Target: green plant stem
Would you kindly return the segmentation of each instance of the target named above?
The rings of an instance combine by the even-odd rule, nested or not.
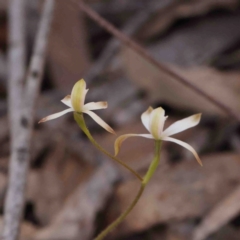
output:
[[[139,200],[147,184],[155,172],[160,160],[161,144],[163,143],[159,140],[157,141],[155,141],[155,151],[154,158],[141,184],[141,186],[136,197],[135,198],[128,208],[127,208],[125,212],[124,212],[111,224],[97,236],[94,240],[100,240],[104,239],[107,234],[113,230],[116,226],[122,222],[131,211],[137,203]]]
[[[76,122],[77,122],[79,126],[86,135],[92,144],[99,150],[112,159],[121,165],[126,168],[132,173],[142,182],[143,178],[135,171],[125,163],[120,160],[108,152],[102,147],[98,144],[92,136],[87,127],[85,123],[84,118],[82,113],[78,113],[74,112],[74,118]]]
[[[160,140],[156,140],[155,143],[155,151],[154,158],[150,165],[148,170],[143,179],[143,184],[145,184],[146,185],[152,177],[155,172],[158,165],[160,161],[160,156],[162,141]]]
[[[144,190],[146,185],[142,184],[141,185],[141,186],[137,194],[137,195],[134,200],[129,206],[126,210],[126,211],[121,214],[117,219],[104,230],[95,238],[93,239],[96,240],[100,240],[104,239],[105,236],[110,232],[119,224],[120,224],[131,211],[137,203],[141,196]]]

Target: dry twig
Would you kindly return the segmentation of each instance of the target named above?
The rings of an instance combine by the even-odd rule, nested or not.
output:
[[[120,47],[121,43],[118,39],[114,38],[110,40],[98,59],[97,60],[92,66],[85,76],[86,80],[87,79],[88,83],[91,83],[96,76],[97,78],[97,75],[103,71],[103,70],[107,65]],[[154,5],[141,11],[137,13],[128,21],[124,27],[123,26],[122,32],[127,35],[132,35],[139,30],[139,29],[149,18],[155,12],[167,7],[172,4],[172,1],[168,1],[167,3],[154,4]]]
[[[174,79],[187,87],[191,89],[200,95],[205,98],[219,108],[224,111],[230,116],[234,118],[238,121],[240,121],[240,115],[224,103],[219,101],[215,98],[193,84],[188,80],[179,75],[167,66],[159,62],[154,58],[142,47],[130,38],[116,28],[110,23],[99,15],[98,13],[93,10],[86,4],[82,1],[81,0],[78,4],[79,8],[93,20],[96,22],[110,33],[114,35],[117,38],[126,45],[135,51],[141,56],[160,70],[166,73]]]
[[[52,13],[54,5],[54,0],[46,0],[45,3],[42,16],[40,23],[33,53],[31,60],[26,82],[26,86],[22,90],[22,92],[18,92],[17,98],[13,95],[10,96],[12,103],[10,107],[17,102],[19,108],[17,113],[11,109],[12,113],[12,117],[18,116],[16,120],[11,122],[11,128],[13,128],[12,140],[13,140],[11,152],[10,167],[9,185],[5,202],[5,207],[3,239],[6,240],[16,240],[18,236],[19,228],[23,210],[25,193],[25,188],[30,156],[30,139],[33,126],[34,116],[34,105],[36,101],[43,72],[48,35],[50,27],[50,23],[52,18]],[[11,81],[10,87],[16,88],[8,91],[13,91],[20,86],[13,79],[10,79]],[[13,68],[16,63],[12,62],[11,64]]]
[[[18,135],[17,130],[19,129],[18,125],[21,111],[21,103],[23,82],[25,73],[26,56],[25,35],[25,31],[24,29],[25,25],[25,21],[24,17],[25,13],[24,8],[25,10],[25,0],[12,0],[10,3],[8,15],[9,17],[9,37],[8,42],[9,40],[8,63],[8,73],[9,83],[8,87],[9,101],[9,114],[11,127],[11,131],[12,147],[16,141],[15,139]]]
[[[21,110],[22,89],[25,71],[26,48],[25,43],[25,31],[24,33],[25,22],[24,18],[25,0],[11,0],[8,14],[9,18],[9,41],[8,64],[8,75],[9,79],[8,83],[9,103],[9,110],[11,142],[11,149],[12,155],[10,163],[10,169],[14,164],[14,150],[20,137],[19,127]],[[18,218],[18,207],[19,199],[7,198],[5,213],[6,213],[5,220],[6,227],[4,233],[4,239],[16,239],[19,226],[18,221],[12,221],[12,212],[14,215],[14,217]],[[12,209],[7,210],[7,205],[13,207],[12,200],[17,202],[16,206]],[[15,187],[12,184],[13,190],[15,193]],[[11,178],[9,181],[9,185],[11,185]]]

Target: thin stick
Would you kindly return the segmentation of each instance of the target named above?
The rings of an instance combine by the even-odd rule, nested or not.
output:
[[[25,34],[24,27],[25,29],[25,0],[12,0],[10,3],[8,15],[9,23],[9,33],[8,40],[9,44],[8,59],[8,96],[9,94],[8,103],[8,107],[10,124],[11,148],[10,173],[13,163],[12,159],[15,158],[14,154],[14,150],[19,140],[20,132],[19,121],[20,123],[21,105],[22,93],[23,87],[23,83],[25,72],[26,57]],[[17,206],[12,209],[8,208],[7,205],[12,207],[13,205],[14,198],[17,198],[15,193],[14,196],[7,199],[5,206],[5,212],[7,213],[4,219],[6,226],[3,234],[3,238],[7,240],[16,239],[19,226],[19,223],[13,219],[13,215],[18,219],[18,214],[16,211]],[[9,183],[12,187],[12,191],[16,192],[15,186],[12,185],[12,182],[10,178]]]
[[[106,46],[99,57],[98,58],[93,64],[90,69],[85,75],[84,78],[91,84],[95,77],[96,77],[100,74],[110,61],[112,58],[116,53],[120,47],[121,43],[119,39],[112,37],[114,38],[110,39]],[[149,7],[141,11],[136,13],[133,17],[130,18],[124,26],[121,31],[125,34],[130,36],[137,32],[142,25],[156,12],[163,9],[168,7],[173,4],[172,1],[168,1],[167,3],[161,2],[153,5],[149,5]]]
[[[25,67],[26,63],[26,57],[25,34],[25,10],[26,0],[11,0],[9,4],[8,19],[9,19],[8,24],[9,33],[8,38],[9,49],[8,52],[8,91],[9,99],[8,97],[9,105],[9,116],[11,128],[10,129],[11,133],[12,147],[14,144],[14,139],[18,136],[17,132],[18,128],[18,124],[20,116],[22,92],[24,77],[26,71]]]
[[[91,84],[95,77],[97,77],[103,70],[107,65],[112,58],[113,57],[120,46],[121,42],[118,39],[114,38],[110,40],[98,59],[97,60],[91,67],[90,69],[84,77],[88,82],[88,84]],[[125,34],[132,35],[132,33],[133,33],[138,30],[139,26],[141,26],[148,18],[150,14],[150,11],[145,11],[141,12],[134,16],[130,20],[122,30]]]
[[[82,1],[81,0],[78,4],[79,8],[93,20],[102,27],[117,38],[123,43],[135,51],[141,56],[160,70],[166,73],[174,79],[187,87],[191,89],[214,104],[216,106],[227,113],[230,116],[234,118],[238,121],[240,122],[240,115],[232,109],[230,108],[222,102],[218,101],[217,99],[196,86],[188,80],[179,75],[165,65],[161,63],[154,58],[142,47],[130,38],[113,26],[113,25],[103,18],[86,4]]]
[[[27,173],[29,165],[30,155],[30,139],[33,126],[34,116],[34,105],[38,95],[40,83],[42,76],[45,59],[48,35],[54,6],[54,0],[46,0],[44,6],[33,53],[31,60],[26,82],[26,86],[23,90],[20,99],[15,99],[15,101],[21,101],[21,110],[17,125],[17,131],[18,135],[15,140],[11,151],[10,167],[9,186],[5,200],[4,217],[4,221],[3,240],[14,240],[18,239],[19,229],[23,211],[24,204]]]

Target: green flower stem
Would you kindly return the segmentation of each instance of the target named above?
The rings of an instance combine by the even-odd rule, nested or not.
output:
[[[99,150],[112,159],[121,165],[126,168],[132,173],[142,182],[143,180],[143,178],[135,171],[125,163],[120,160],[108,152],[98,144],[92,136],[87,127],[85,123],[84,118],[82,113],[78,113],[74,112],[74,118],[76,122],[77,122],[79,126],[86,135],[92,144]]]
[[[162,141],[160,140],[156,140],[155,143],[155,153],[154,158],[151,164],[150,165],[148,170],[146,174],[143,179],[143,182],[142,183],[146,185],[152,177],[154,173],[155,172],[160,160],[160,156]]]
[[[125,212],[124,212],[111,224],[95,238],[93,239],[96,240],[100,240],[104,239],[105,236],[110,232],[119,224],[120,224],[131,211],[137,203],[141,196],[144,190],[146,185],[143,184],[142,183],[137,195],[134,200],[129,206],[126,210]]]
[[[139,200],[147,184],[153,175],[159,163],[160,159],[161,146],[162,142],[159,140],[157,141],[155,141],[155,151],[154,158],[144,178],[143,179],[142,183],[137,195],[133,201],[130,205],[126,210],[125,212],[124,212],[111,224],[97,236],[94,240],[100,240],[104,239],[107,234],[113,230],[116,226],[122,222],[131,211],[137,203]]]

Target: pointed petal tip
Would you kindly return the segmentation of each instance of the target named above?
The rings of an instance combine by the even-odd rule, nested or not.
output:
[[[39,122],[38,120],[38,124],[42,123],[46,121],[46,118],[41,119]]]
[[[153,111],[153,110],[152,106],[149,106],[147,110],[147,111],[151,111],[149,112]]]
[[[82,77],[80,80],[77,81],[81,83],[86,83],[84,79]]]
[[[119,136],[115,141],[114,146],[114,156],[117,156],[120,150],[122,143],[126,138],[124,136],[126,135],[121,135],[123,136]]]
[[[149,106],[146,111],[142,113],[142,115],[145,114],[150,114],[153,110],[154,109],[150,106]]]
[[[106,100],[104,103],[103,101],[103,106],[106,108],[108,108],[108,102]]]
[[[78,80],[75,84],[76,85],[86,86],[86,83],[84,79],[82,79]],[[87,90],[86,87],[85,89]]]
[[[66,95],[62,100],[68,99],[72,97],[71,96],[70,94],[68,95]]]
[[[149,127],[150,115],[153,110],[153,109],[150,105],[146,111],[142,113],[141,118],[141,120],[143,124],[148,131],[150,131]]]
[[[86,95],[88,91],[86,88],[86,81],[85,83],[84,79],[80,79],[82,80],[77,81],[74,85],[72,89],[71,96],[71,104],[75,111],[80,112],[81,112],[84,105]]]
[[[202,114],[203,113],[197,113],[199,114],[195,114],[194,117],[194,121],[199,122],[201,118]]]
[[[112,128],[108,130],[109,132],[115,135],[116,135],[116,133]]]
[[[104,124],[105,123],[106,124],[101,125],[103,124],[99,124],[101,122],[96,122],[101,126],[110,133],[116,135],[116,132],[112,129],[114,128],[112,128],[107,124],[102,120]],[[95,119],[94,119],[95,121],[97,120]]]
[[[85,80],[83,78],[79,80],[74,84],[76,85],[77,84],[82,86],[85,87],[85,89],[86,93],[89,89],[86,88],[86,85],[87,85]]]
[[[73,88],[80,87],[87,91],[89,89],[86,89],[86,83],[84,79],[82,79],[78,80],[74,85]]]
[[[69,107],[72,107],[71,100],[71,95],[68,95],[64,97],[61,101],[61,102]]]
[[[161,107],[159,107],[154,110],[158,109],[165,112],[165,110]]]
[[[150,115],[149,128],[151,133],[154,137],[156,140],[160,139],[162,134],[165,121],[166,120],[165,111],[162,107],[158,107],[152,111]]]
[[[197,153],[194,153],[194,155],[197,161],[202,168],[203,166],[202,161],[201,160]],[[193,152],[192,150],[191,152]],[[194,149],[194,151],[195,151],[195,150]]]
[[[71,99],[71,95],[68,95],[64,97],[61,101],[62,102],[63,102],[67,101]]]
[[[106,101],[102,101],[104,102],[96,102],[95,104],[99,106],[99,109],[106,109],[108,106],[108,102]]]

